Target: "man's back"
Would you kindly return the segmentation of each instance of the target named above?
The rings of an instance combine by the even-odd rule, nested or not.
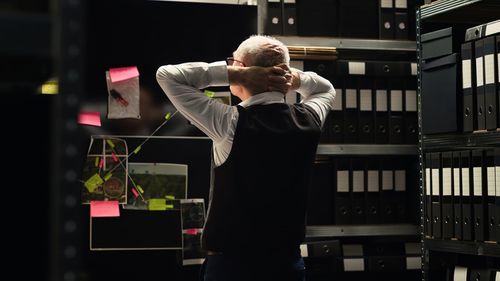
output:
[[[238,107],[239,117],[231,151],[225,163],[215,169],[215,178],[211,193],[211,202],[203,236],[204,247],[208,250],[227,254],[232,253],[256,251],[259,247],[264,248],[277,255],[290,256],[297,254],[298,248],[304,237],[305,209],[308,179],[320,132],[320,120],[312,109],[303,104],[289,105],[282,102],[266,105],[254,105],[246,108]]]

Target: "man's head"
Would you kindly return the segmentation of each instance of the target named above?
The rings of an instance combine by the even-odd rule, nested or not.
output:
[[[266,67],[275,66],[281,64],[289,65],[290,59],[288,48],[281,42],[272,37],[263,35],[253,35],[242,42],[233,54],[234,60],[234,66],[257,66]],[[231,92],[239,97],[244,89],[240,86],[231,86]]]

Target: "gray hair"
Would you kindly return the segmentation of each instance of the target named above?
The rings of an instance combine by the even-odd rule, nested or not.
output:
[[[274,66],[279,64],[283,64],[289,65],[290,59],[288,48],[280,41],[270,36],[264,35],[252,35],[240,44],[238,48],[233,55],[239,58],[244,58],[250,63],[246,66],[260,66],[265,67]]]

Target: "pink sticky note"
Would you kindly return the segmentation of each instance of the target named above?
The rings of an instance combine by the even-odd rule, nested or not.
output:
[[[198,233],[198,229],[186,229],[184,230],[185,234],[192,235],[197,235]]]
[[[104,164],[103,159],[101,159],[99,164],[99,168],[102,169]]]
[[[133,78],[139,76],[139,74],[138,70],[136,66],[131,66],[133,67],[110,68],[109,73],[112,84],[113,83]]]
[[[119,207],[118,201],[91,201],[90,207],[91,217],[118,217],[120,216]]]
[[[101,112],[81,112],[78,117],[78,123],[84,125],[88,125],[100,127],[101,126],[100,113]]]
[[[133,188],[131,190],[135,198],[136,196],[136,199],[139,195],[139,193],[135,190],[137,189]]]

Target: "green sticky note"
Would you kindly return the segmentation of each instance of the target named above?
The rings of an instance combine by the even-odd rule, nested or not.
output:
[[[165,115],[165,119],[168,120],[171,118],[171,113],[169,112]]]
[[[207,90],[205,90],[204,93],[207,97],[211,98],[215,96],[215,92]]]
[[[99,162],[100,158],[98,157],[96,157],[95,162],[95,167],[98,167],[99,166]]]
[[[87,189],[91,193],[95,191],[98,187],[99,186],[104,183],[103,179],[96,173],[85,182],[84,185]]]
[[[111,178],[112,174],[113,173],[107,173],[104,177],[104,181],[110,180],[108,179]]]
[[[167,209],[166,199],[151,198],[148,201],[148,210],[159,211],[163,211]]]
[[[136,189],[142,194],[144,193],[144,191],[140,185],[136,185]]]
[[[134,154],[136,154],[141,150],[141,146],[138,146],[134,151],[133,150]]]
[[[114,149],[115,147],[115,145],[111,140],[107,139],[106,141],[111,148]]]
[[[172,204],[168,204],[164,206],[166,206],[166,209],[173,209],[174,207],[174,205]]]
[[[168,200],[175,200],[175,196],[171,195],[167,195],[164,197]]]

